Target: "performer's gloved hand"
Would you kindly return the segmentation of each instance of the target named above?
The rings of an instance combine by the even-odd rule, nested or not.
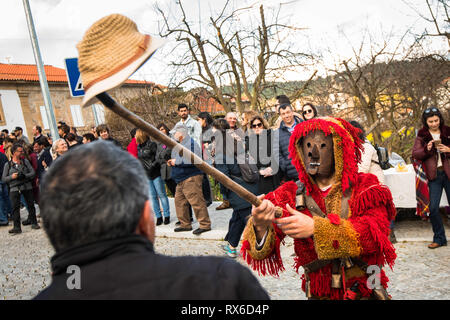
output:
[[[263,202],[257,207],[252,206],[252,212],[251,212],[253,219],[253,223],[255,230],[257,234],[257,238],[262,238],[267,230],[275,219],[275,207],[273,203],[267,200],[264,200],[265,195],[261,195],[257,197]]]
[[[283,233],[293,238],[307,238],[312,236],[314,231],[314,220],[310,217],[292,208],[287,204],[286,208],[292,216],[278,219],[275,221],[280,229],[284,232]]]

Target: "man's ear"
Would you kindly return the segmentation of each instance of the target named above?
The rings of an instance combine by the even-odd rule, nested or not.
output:
[[[151,201],[147,200],[144,205],[138,225],[136,229],[136,233],[145,237],[153,243],[154,243],[155,237],[155,226],[153,217],[153,213],[151,209],[150,202]]]

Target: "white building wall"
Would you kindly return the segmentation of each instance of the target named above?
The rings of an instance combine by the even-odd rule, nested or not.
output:
[[[20,99],[16,90],[0,90],[0,97],[6,122],[6,126],[0,126],[0,131],[7,128],[11,132],[17,125],[23,129],[23,134],[30,139],[30,135],[27,131],[21,105],[20,103]]]

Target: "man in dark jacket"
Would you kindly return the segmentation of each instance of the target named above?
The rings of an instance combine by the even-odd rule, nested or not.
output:
[[[14,228],[8,231],[11,234],[18,234],[22,232],[21,228],[20,209],[20,198],[22,194],[26,202],[29,213],[28,218],[21,224],[26,225],[31,225],[32,229],[40,229],[40,228],[37,222],[36,214],[34,204],[34,199],[32,189],[32,184],[31,180],[35,177],[35,172],[30,162],[26,159],[22,159],[24,151],[23,146],[19,143],[15,143],[11,148],[12,156],[11,161],[7,162],[4,167],[2,175],[2,182],[9,184],[11,205],[12,205]]]
[[[76,141],[77,141],[79,145],[83,144],[83,137],[78,135],[76,127],[70,127],[70,133],[73,133],[75,136]]]
[[[66,139],[67,134],[70,133],[70,127],[64,122],[60,122],[58,126],[58,133],[61,138]]]
[[[290,161],[289,156],[289,143],[291,135],[296,125],[304,121],[294,115],[292,107],[290,104],[281,104],[279,108],[279,113],[282,120],[280,126],[278,130],[279,136],[279,165],[282,172],[284,176],[284,180],[289,181],[289,180],[296,181],[298,180],[298,175],[297,171]]]
[[[23,135],[23,129],[20,127],[16,127],[14,131],[15,136],[16,136],[18,141],[22,141],[27,144],[30,144],[30,142],[27,136]]]
[[[175,204],[177,216],[180,223],[180,227],[175,228],[174,232],[182,232],[192,230],[189,214],[189,205],[191,205],[200,227],[192,232],[197,235],[211,230],[211,223],[202,190],[203,173],[193,164],[187,159],[179,155],[175,148],[172,152],[172,159],[168,160],[168,165],[172,167],[172,178],[177,184],[175,195]],[[183,124],[177,124],[171,132],[176,140],[182,145],[193,152],[201,158],[201,148],[188,134],[188,128]]]
[[[43,137],[42,132],[42,128],[39,126],[37,125],[32,128],[33,136],[33,143],[37,141],[39,138]]]
[[[126,152],[108,143],[98,141],[76,148],[54,163],[45,176],[42,187],[41,214],[46,232],[57,254],[51,258],[52,274],[52,284],[37,295],[36,299],[188,299],[192,300],[211,299],[268,299],[267,294],[250,271],[238,263],[217,257],[172,257],[156,254],[153,249],[155,234],[154,220],[148,196],[149,190],[147,178],[140,162]]]
[[[44,174],[47,169],[51,164],[53,160],[49,150],[51,146],[50,145],[46,137],[42,136],[41,137],[37,139],[35,143],[37,144],[38,153],[37,166],[36,174],[38,179],[39,185],[42,180]]]

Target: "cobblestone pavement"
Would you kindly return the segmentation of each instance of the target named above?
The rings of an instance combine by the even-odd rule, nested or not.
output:
[[[43,230],[33,230],[29,227],[23,227],[23,234],[12,236],[8,234],[8,228],[2,227],[0,231],[0,299],[30,299],[51,282],[49,259],[53,254],[53,250]],[[395,245],[398,256],[394,271],[386,270],[391,280],[389,292],[396,299],[421,299],[434,300],[450,299],[450,278],[448,274],[448,267],[450,263],[450,246],[431,250],[426,247],[427,242],[402,242]],[[280,278],[260,277],[255,273],[263,287],[267,290],[272,299],[306,299],[300,289],[300,276],[293,269],[293,245],[292,240],[288,240],[281,251],[286,271],[280,274]],[[219,247],[222,241],[205,239],[201,240],[158,237],[155,244],[155,250],[159,253],[167,255],[224,255]],[[246,264],[239,257],[238,262]]]
[[[413,221],[405,220],[395,223],[395,233],[399,241],[395,246],[398,257],[393,271],[387,268],[386,273],[390,279],[389,292],[394,299],[408,299],[445,300],[450,299],[450,278],[447,273],[450,265],[450,246],[429,250],[426,245],[431,242],[432,234],[430,222],[417,220]],[[39,230],[32,230],[29,225],[22,228],[23,234],[11,236],[7,231],[12,227],[0,227],[0,299],[30,299],[51,283],[50,268],[50,259],[54,252],[43,229]],[[161,254],[176,256],[183,255],[224,255],[220,246],[225,235],[232,210],[215,211],[215,208],[221,203],[215,203],[208,208],[213,230],[196,236],[189,232],[173,233],[176,220],[173,198],[169,198],[171,209],[171,224],[156,227],[156,236],[155,251]],[[281,249],[283,261],[286,270],[280,274],[279,278],[258,276],[257,272],[253,272],[262,285],[267,291],[272,299],[290,300],[295,299],[305,299],[305,294],[300,290],[302,268],[296,273],[293,268],[293,240],[286,237],[286,244]],[[447,236],[450,236],[450,222],[445,216],[444,221]],[[26,219],[26,210],[22,209],[21,213],[22,219]],[[238,257],[237,261],[247,266],[242,259]],[[198,224],[194,222],[192,227],[196,229]],[[38,213],[40,208],[36,207]]]

